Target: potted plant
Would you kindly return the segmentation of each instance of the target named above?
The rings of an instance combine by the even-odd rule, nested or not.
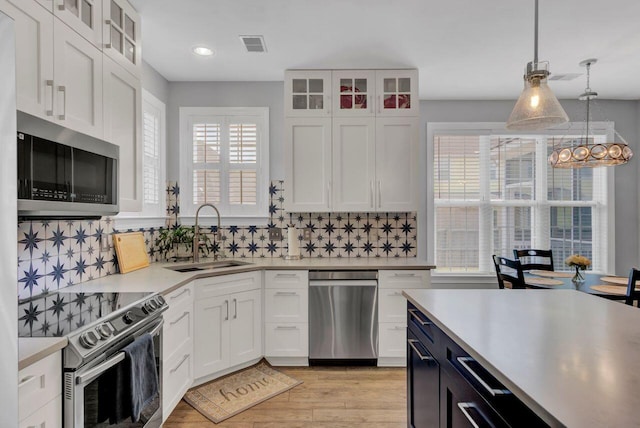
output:
[[[168,260],[172,258],[176,261],[182,261],[190,259],[193,254],[194,226],[179,225],[175,227],[161,230],[155,243],[157,248],[163,255]],[[202,255],[208,255],[210,250],[209,245],[210,240],[208,236],[201,231],[200,238],[203,243],[199,249]]]

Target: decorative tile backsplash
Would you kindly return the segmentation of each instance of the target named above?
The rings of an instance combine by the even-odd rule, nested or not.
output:
[[[228,257],[280,257],[287,254],[287,224],[293,224],[297,227],[301,256],[306,257],[415,257],[417,249],[416,213],[287,213],[284,209],[284,181],[273,181],[270,185],[269,225],[265,226],[227,226],[222,228],[219,239],[215,237],[216,227],[212,226],[208,231],[212,249]],[[18,227],[18,296],[23,299],[96,278],[117,273],[117,263],[111,237],[114,232],[128,232],[113,230],[113,219],[106,217],[99,220],[38,220],[19,222]],[[167,227],[174,227],[178,224],[179,208],[179,186],[175,181],[167,184]],[[137,229],[143,233],[151,263],[162,258],[155,245],[160,228]],[[268,238],[269,227],[282,227],[282,240],[272,241]],[[303,240],[302,228],[311,228],[312,236],[311,240]],[[101,250],[100,246],[105,235],[110,248]]]

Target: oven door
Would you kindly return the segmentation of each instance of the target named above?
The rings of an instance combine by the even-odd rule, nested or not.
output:
[[[114,400],[114,391],[101,385],[101,380],[105,384],[114,371],[125,359],[124,353],[119,351],[110,352],[108,356],[98,363],[88,363],[75,371],[65,372],[65,389],[64,414],[65,428],[97,428],[101,427],[154,428],[160,427],[162,422],[161,400],[162,372],[162,333],[163,321],[161,317],[159,320],[133,334],[133,340],[145,333],[149,333],[153,336],[158,382],[158,395],[142,410],[139,422],[132,422],[130,417],[117,421],[110,422],[108,414],[105,410]]]

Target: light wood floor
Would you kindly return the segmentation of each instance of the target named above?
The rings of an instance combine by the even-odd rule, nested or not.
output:
[[[212,423],[184,401],[180,402],[164,424],[165,428],[299,428],[406,428],[406,376],[404,368],[345,367],[311,367],[291,368],[277,367],[283,372],[304,382],[291,390],[270,399],[218,424]]]

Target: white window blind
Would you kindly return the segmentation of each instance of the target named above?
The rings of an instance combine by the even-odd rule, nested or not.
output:
[[[566,256],[577,253],[590,257],[594,270],[606,270],[607,211],[606,176],[603,168],[562,170],[550,168],[545,160],[555,145],[568,143],[570,138],[552,136],[485,135],[470,133],[461,135],[443,134],[434,136],[433,178],[434,198],[435,263],[439,271],[493,273],[491,253],[513,258],[513,249],[528,248],[553,249],[554,264],[562,270]],[[604,135],[593,137],[604,142]]]
[[[144,156],[143,161],[143,204],[158,204],[160,197],[160,181],[159,177],[160,173],[160,118],[150,111],[144,111],[143,116],[143,152]]]

